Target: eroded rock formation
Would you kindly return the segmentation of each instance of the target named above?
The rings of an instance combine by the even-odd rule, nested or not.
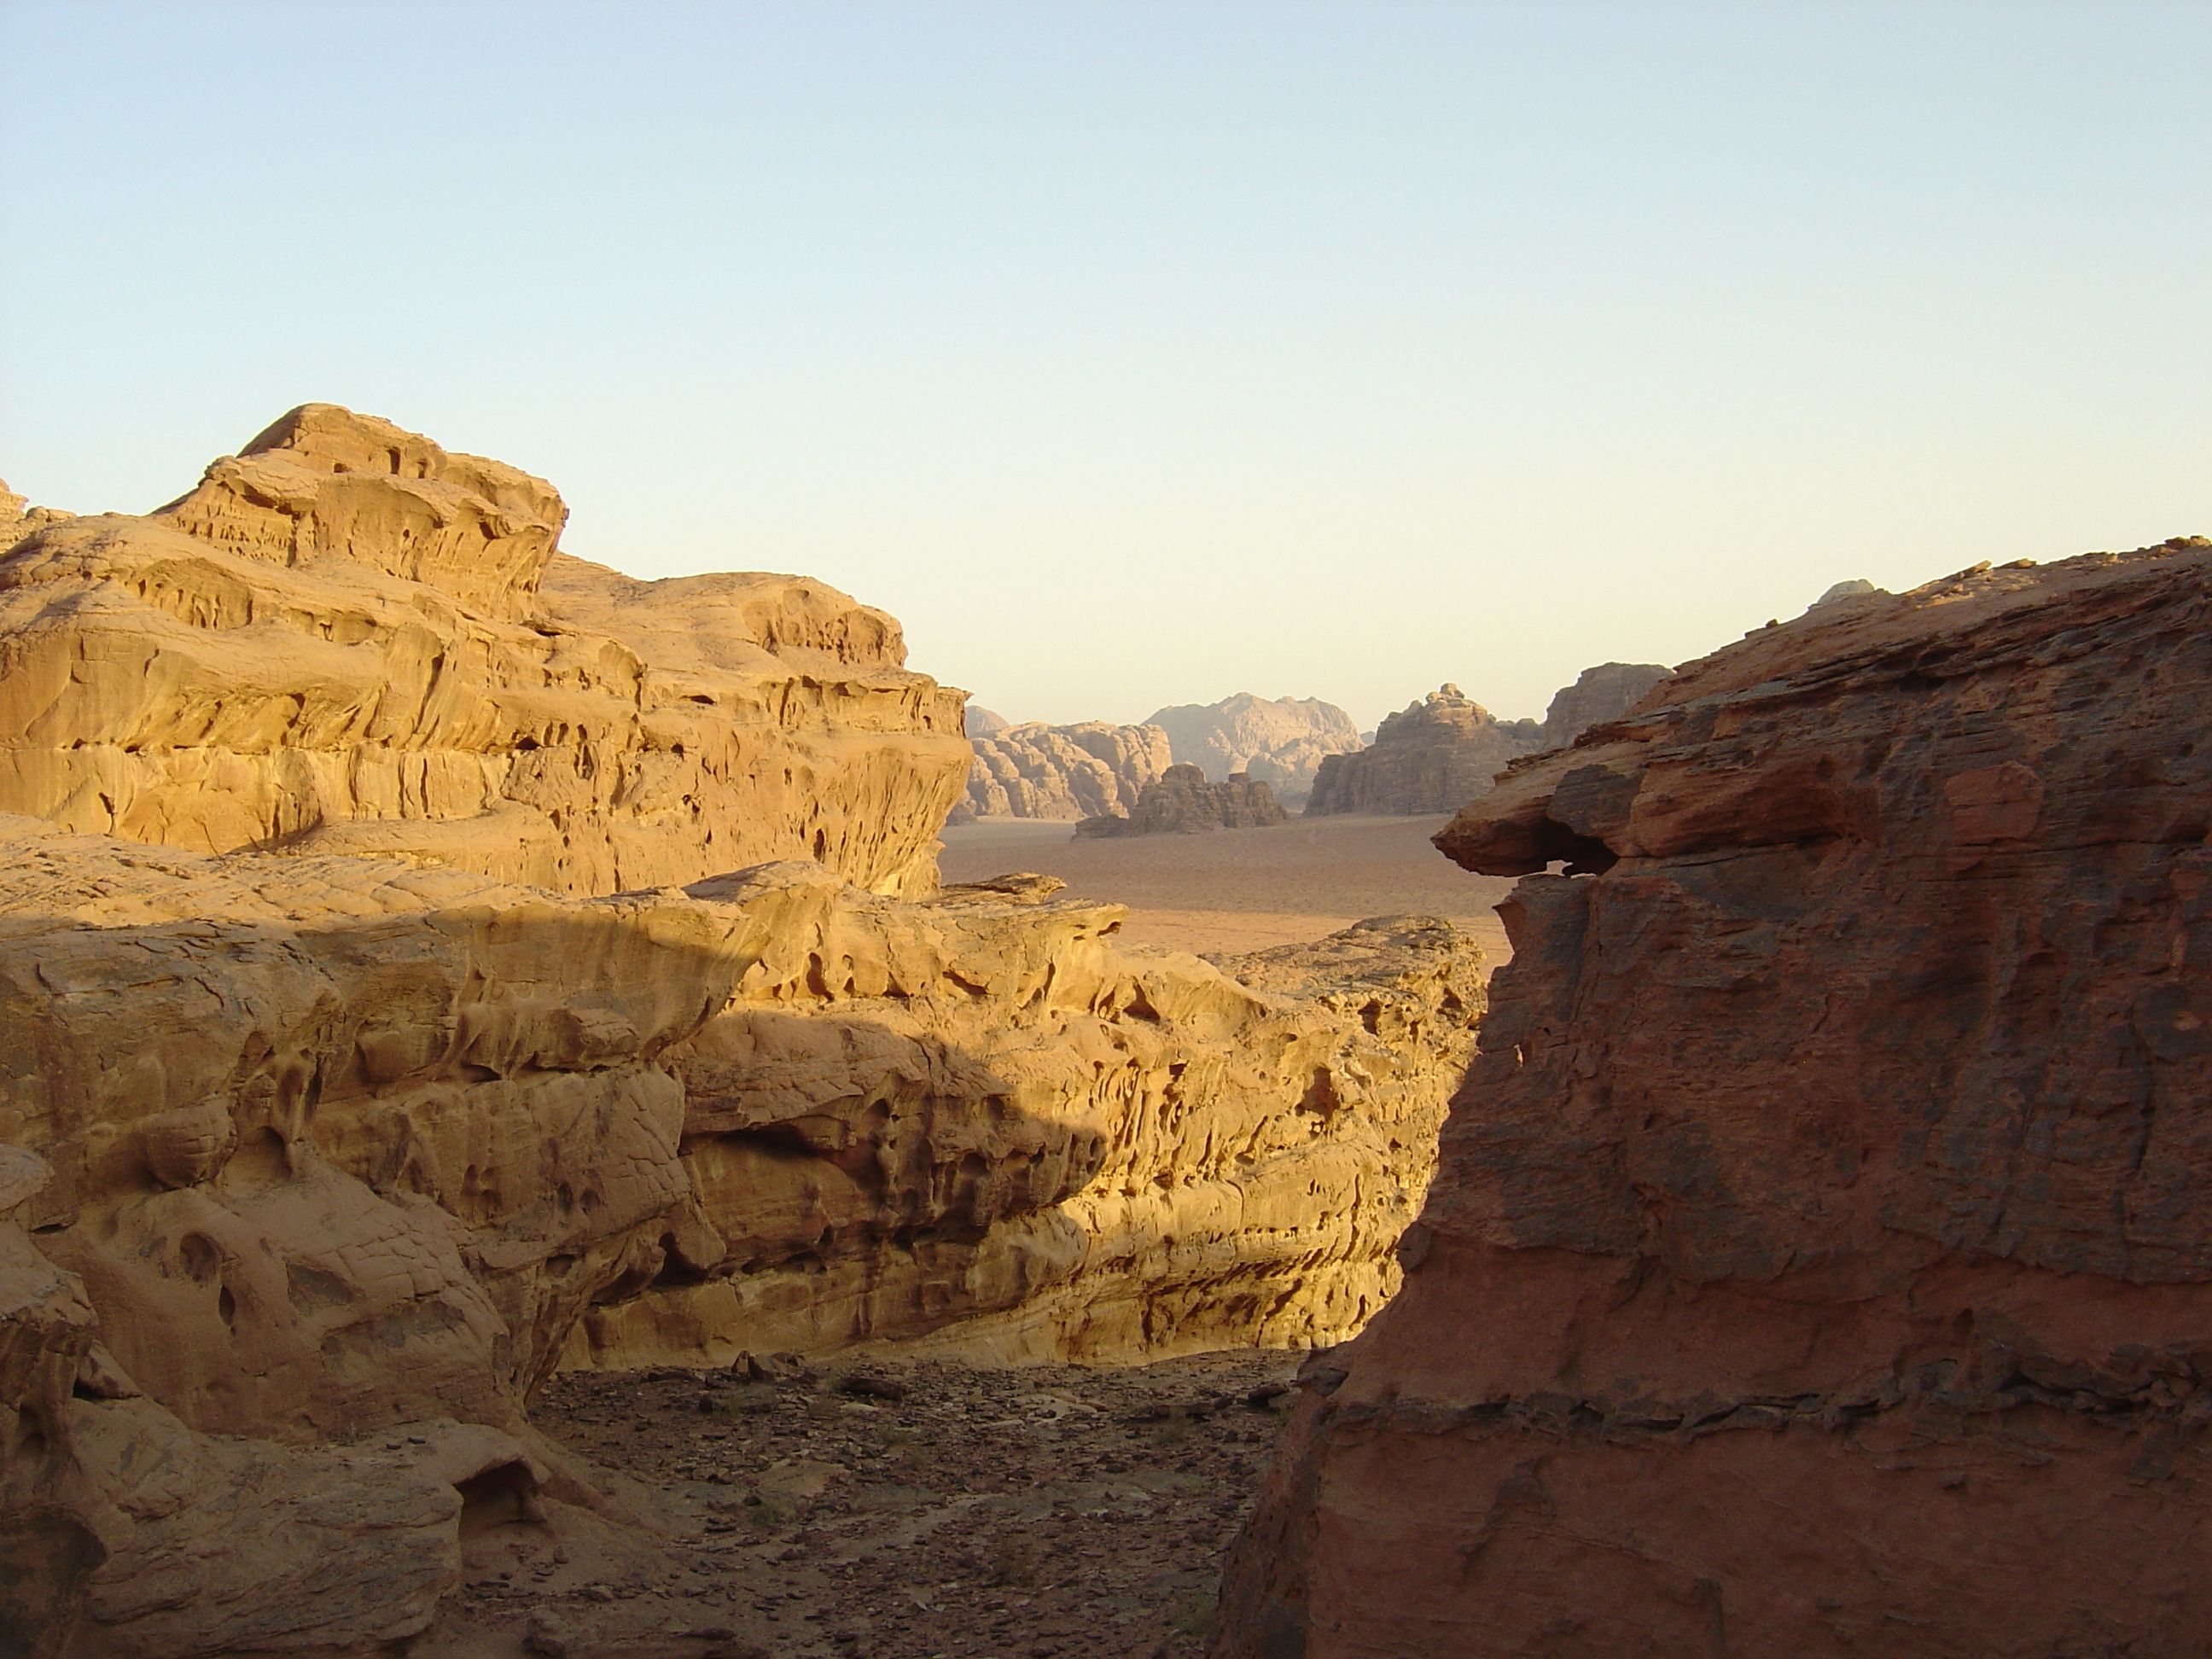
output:
[[[1131,814],[1090,817],[1077,823],[1075,834],[1082,839],[1132,836],[1206,833],[1217,830],[1265,827],[1286,822],[1288,817],[1267,784],[1237,773],[1220,784],[1208,783],[1202,770],[1194,765],[1176,764],[1146,786]]]
[[[4,480],[0,478],[0,549],[4,549],[38,528],[76,516],[61,509],[31,506],[25,496],[9,490]]]
[[[1452,811],[1489,790],[1492,779],[1511,759],[1544,746],[1541,730],[1533,720],[1503,724],[1449,683],[1382,721],[1370,748],[1329,756],[1322,762],[1304,811],[1310,816],[1352,813],[1413,815]]]
[[[0,557],[0,806],[73,829],[207,851],[393,852],[580,895],[672,883],[799,852],[875,890],[923,894],[934,884],[934,836],[965,775],[959,694],[903,668],[903,641],[892,619],[808,578],[752,574],[639,581],[554,551],[566,510],[544,481],[331,405],[306,405],[210,469],[198,489],[149,519],[105,514],[44,525]]]
[[[1445,925],[1401,917],[1223,967],[1118,946],[1119,906],[1054,901],[1049,878],[1017,875],[937,895],[928,848],[966,757],[957,694],[901,670],[890,619],[798,577],[707,576],[646,584],[554,553],[559,501],[542,482],[374,422],[311,405],[158,517],[47,522],[0,557],[5,798],[40,815],[0,817],[0,1632],[38,1659],[225,1659],[241,1653],[395,1654],[457,1579],[476,1528],[527,1525],[611,1561],[635,1542],[586,1472],[529,1428],[527,1399],[553,1368],[920,1339],[993,1358],[1128,1356],[1238,1342],[1328,1342],[1358,1328],[1396,1282],[1389,1247],[1420,1198],[1449,1084],[1464,1063],[1482,995],[1474,942]]]
[[[1149,720],[1169,734],[1174,763],[1197,766],[1210,778],[1241,774],[1267,784],[1281,801],[1300,805],[1312,788],[1314,779],[1325,755],[1357,749],[1359,740],[1356,722],[1340,708],[1316,698],[1263,698],[1240,692],[1211,705],[1182,705],[1162,708]]]
[[[1066,821],[1133,810],[1145,787],[1173,763],[1166,734],[1155,726],[1122,726],[1095,721],[1058,726],[1033,723],[1005,727],[994,734],[972,736],[974,756],[960,817],[1000,816]]]
[[[1567,748],[1585,729],[1626,716],[1654,687],[1669,678],[1673,671],[1662,665],[1610,662],[1583,670],[1573,685],[1560,689],[1553,698],[1541,726],[1544,748]]]
[[[1849,595],[1683,669],[1664,705],[1585,733],[1578,748],[1523,761],[1437,839],[1469,869],[1528,877],[1504,909],[1513,942],[1421,1222],[1405,1241],[1406,1288],[1359,1340],[1310,1366],[1307,1395],[1232,1567],[1217,1659],[1658,1655],[2181,1656],[2199,1650],[2212,1615],[2199,1545],[2212,1516],[2212,543],[2197,538],[2130,554],[1968,571],[1902,595]]]
[[[623,1364],[950,1332],[965,1352],[1074,1357],[1335,1339],[1358,1327],[1395,1282],[1389,1247],[1418,1204],[1436,1123],[1482,998],[1473,941],[1446,925],[1401,917],[1221,970],[1188,957],[1118,951],[1119,906],[1051,902],[1049,879],[1012,877],[917,906],[866,894],[811,862],[775,864],[676,889],[588,901],[373,858],[195,854],[0,820],[0,1376],[13,1417],[0,1475],[0,1595],[70,1659],[228,1653],[233,1646],[379,1644],[419,1628],[456,1573],[465,1506],[597,1501],[523,1419],[526,1396],[557,1362]],[[158,1492],[201,1480],[234,1495],[179,1510]]]

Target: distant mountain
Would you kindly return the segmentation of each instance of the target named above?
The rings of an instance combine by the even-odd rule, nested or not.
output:
[[[1215,781],[1241,772],[1269,785],[1278,799],[1294,805],[1306,799],[1323,757],[1360,748],[1358,726],[1343,709],[1316,698],[1267,699],[1241,692],[1212,705],[1179,705],[1160,708],[1147,721],[1167,732],[1176,763],[1196,765]]]

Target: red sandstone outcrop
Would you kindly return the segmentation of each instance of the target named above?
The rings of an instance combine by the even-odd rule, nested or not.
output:
[[[1178,763],[1147,786],[1129,816],[1107,815],[1085,818],[1075,826],[1078,838],[1106,838],[1131,836],[1207,833],[1217,830],[1264,827],[1288,822],[1288,815],[1275,799],[1268,785],[1237,773],[1221,784],[1209,783],[1200,768]]]
[[[1416,815],[1451,811],[1488,790],[1493,778],[1511,760],[1542,746],[1543,739],[1536,721],[1503,723],[1449,684],[1381,722],[1371,747],[1350,753],[1333,754],[1322,761],[1304,811],[1308,816],[1352,813]]]
[[[752,574],[639,581],[554,551],[566,508],[544,481],[330,405],[306,405],[210,469],[198,488],[149,519],[105,514],[46,525],[0,556],[0,806],[69,828],[207,851],[390,852],[581,895],[666,884],[799,852],[877,891],[924,894],[934,884],[934,836],[965,775],[959,694],[907,670],[896,623],[808,578]]]
[[[1528,876],[1503,909],[1513,942],[1421,1222],[1405,1240],[1406,1288],[1366,1334],[1315,1364],[1259,1514],[1234,1553],[1216,1659],[1664,1655],[2184,1656],[2202,1651],[2212,1611],[2199,1544],[2212,1515],[2212,543],[2197,538],[2130,554],[1969,570],[1905,594],[1845,597],[1684,668],[1660,706],[1584,733],[1572,750],[1523,761],[1437,839],[1471,870]]]
[[[1263,698],[1241,692],[1212,705],[1182,705],[1162,708],[1149,720],[1169,735],[1174,763],[1197,766],[1210,778],[1241,774],[1269,785],[1277,798],[1291,805],[1304,802],[1325,756],[1358,747],[1358,726],[1344,710],[1316,698]]]
[[[993,735],[971,736],[974,758],[957,822],[989,815],[1069,821],[1104,814],[1133,811],[1145,787],[1173,764],[1166,734],[1155,726],[1121,726],[1096,721],[1059,726],[1033,723],[1006,727]]]
[[[1559,689],[1550,703],[1542,726],[1543,746],[1549,749],[1565,748],[1589,727],[1624,717],[1658,684],[1670,677],[1673,671],[1661,665],[1610,662],[1583,670],[1573,685]]]

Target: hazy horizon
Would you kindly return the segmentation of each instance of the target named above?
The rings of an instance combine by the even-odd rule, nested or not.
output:
[[[574,507],[566,549],[645,577],[725,568],[804,571],[899,617],[915,665],[1012,720],[1121,720],[1246,691],[1336,702],[1363,727],[1449,679],[1506,720],[1532,715],[1588,665],[1691,659],[1856,576],[1901,590],[1981,560],[2049,559],[2212,530],[2212,311],[2203,295],[2212,149],[2202,116],[2212,9],[2191,3],[1729,3],[860,0],[771,3],[125,4],[8,0],[0,44],[15,73],[0,118],[0,191],[15,253],[0,273],[0,476],[40,503],[144,512],[298,402],[337,401],[550,478]]]

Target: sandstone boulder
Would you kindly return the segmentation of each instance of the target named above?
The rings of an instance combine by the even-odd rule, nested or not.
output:
[[[207,851],[386,852],[582,895],[670,883],[800,850],[874,890],[921,893],[934,884],[934,838],[968,761],[957,693],[902,668],[903,646],[893,620],[807,578],[744,574],[641,582],[554,551],[565,509],[544,482],[330,405],[306,405],[210,470],[199,487],[149,519],[105,514],[45,525],[0,556],[0,806],[73,829]]]
[[[1103,815],[1085,818],[1075,826],[1079,838],[1107,838],[1128,836],[1206,833],[1216,830],[1264,827],[1286,822],[1288,817],[1267,784],[1236,773],[1222,784],[1212,784],[1198,767],[1178,763],[1146,786],[1130,815]]]
[[[2212,543],[2197,538],[2129,554],[1966,571],[1901,595],[1848,595],[1682,669],[1657,705],[1515,768],[1437,839],[1469,869],[1528,876],[1503,909],[1513,942],[1421,1222],[1405,1239],[1406,1287],[1361,1338],[1311,1364],[1287,1443],[1231,1564],[1216,1658],[1721,1653],[1921,1656],[2193,1653],[2212,1619],[2197,1545],[2212,1516]]]
[[[1278,799],[1291,805],[1304,803],[1324,756],[1358,747],[1358,726],[1344,710],[1316,698],[1263,698],[1240,692],[1212,705],[1182,705],[1162,708],[1149,720],[1168,734],[1175,763],[1197,766],[1211,778],[1241,774],[1268,785]]]
[[[1167,737],[1157,726],[1120,726],[1095,721],[1060,726],[1030,723],[973,738],[974,757],[964,800],[965,817],[999,816],[1068,821],[1133,810],[1145,787],[1172,764]]]
[[[1415,815],[1451,811],[1489,790],[1492,779],[1511,759],[1544,746],[1542,732],[1533,720],[1503,724],[1449,684],[1381,722],[1371,747],[1354,752],[1333,754],[1322,761],[1304,811],[1310,816],[1354,813]]]

